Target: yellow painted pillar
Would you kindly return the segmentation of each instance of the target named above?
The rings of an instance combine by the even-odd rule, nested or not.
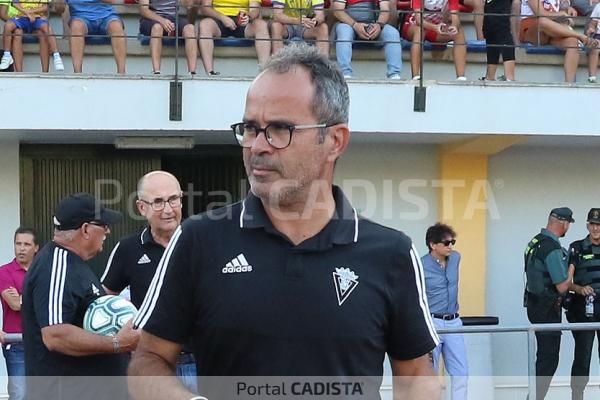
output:
[[[484,154],[466,154],[446,152],[441,148],[439,155],[439,183],[438,220],[452,226],[457,234],[457,243],[455,247],[462,255],[460,267],[459,294],[460,311],[462,315],[485,315],[486,249],[486,222],[487,214],[486,205],[488,185],[487,176],[488,156]]]
[[[462,254],[459,281],[459,301],[461,314],[465,316],[485,315],[486,285],[486,226],[489,206],[488,197],[493,195],[488,179],[488,157],[525,140],[525,137],[516,135],[480,135],[461,141],[440,145],[438,153],[439,165],[439,180],[438,220],[452,226],[457,234],[456,250]]]

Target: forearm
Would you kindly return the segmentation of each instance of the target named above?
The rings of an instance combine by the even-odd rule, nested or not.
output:
[[[175,365],[168,362],[160,356],[154,353],[143,350],[138,350],[134,354],[131,362],[129,366],[128,376],[128,383],[133,399],[146,400],[161,400],[165,399],[182,400],[187,400],[195,396],[183,387],[179,380],[175,376]]]
[[[297,25],[301,24],[301,18],[292,17],[287,15],[284,13],[282,8],[274,8],[273,13],[273,19],[278,22],[283,23],[281,24]]]
[[[392,360],[393,382],[394,400],[439,400],[441,393],[441,386],[437,376],[434,374],[428,354],[427,354],[412,360],[400,361],[396,360]]]
[[[203,5],[202,11],[202,15],[216,20],[223,21],[229,18],[229,17],[217,11],[213,8],[212,4],[208,5]]]
[[[104,353],[114,353],[113,337],[103,336],[88,332],[74,325],[68,324],[60,324],[42,328],[42,335],[43,342],[50,351],[54,351],[73,356],[85,356]]]
[[[155,13],[154,11],[150,10],[149,6],[140,5],[140,9],[139,10],[142,17],[150,20],[160,22],[162,18],[162,17]]]
[[[334,15],[336,19],[343,23],[353,26],[356,22],[345,10],[346,9],[336,9],[334,8]],[[334,2],[334,7],[337,3]]]

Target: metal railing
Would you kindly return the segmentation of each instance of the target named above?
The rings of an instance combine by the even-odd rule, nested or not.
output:
[[[436,12],[428,11],[424,9],[418,10],[397,10],[395,5],[391,10],[387,11],[373,10],[374,13],[381,13],[390,12],[394,13],[394,27],[401,30],[401,26],[398,26],[398,22],[402,23],[402,16],[408,13],[416,13],[420,22],[421,37],[424,38],[423,29],[423,25],[424,15],[436,14]],[[179,41],[185,39],[179,35],[178,28],[176,25],[175,34],[171,39],[175,39],[174,47],[175,51],[175,81],[180,74],[178,70],[178,59],[182,54]],[[523,16],[519,14],[502,14],[462,13],[458,12],[458,16],[468,15],[479,16],[483,15],[492,16],[504,16],[514,19],[519,19]],[[525,46],[519,41],[517,36],[514,45],[494,44],[487,45],[491,47],[513,47],[517,48]],[[352,42],[355,43],[383,45],[383,42],[376,40],[362,40],[358,38]],[[429,42],[424,39],[417,42],[421,45],[421,78],[424,74],[423,67],[423,54],[424,52],[423,45]],[[267,14],[272,13],[273,7],[257,6],[250,8],[260,8],[261,14]],[[328,25],[333,25],[334,21],[331,17],[334,12],[333,8],[329,8],[324,10],[329,18]],[[75,36],[68,32],[63,33],[65,34],[54,33],[53,36],[67,38]],[[199,4],[195,4],[194,8],[198,10],[198,16],[202,17],[202,9],[206,7]],[[135,4],[119,4],[119,6],[139,9],[141,5]],[[139,35],[130,35],[124,34],[125,39],[137,39]],[[180,15],[183,8],[180,4],[176,4],[177,15]],[[468,40],[463,43],[452,43],[453,46],[468,46]],[[87,35],[85,36],[100,38],[106,37],[109,35]],[[196,39],[202,40],[211,38],[201,36],[197,33]],[[248,38],[248,40],[255,41],[267,40],[271,41],[274,39],[260,39]],[[537,30],[537,35],[539,40],[541,34],[538,25]],[[578,19],[583,20],[588,17],[575,17],[570,20]],[[307,12],[307,9],[294,9],[300,12]],[[33,36],[36,34],[16,34],[24,36]],[[400,43],[405,44],[407,39],[403,39]],[[262,15],[261,18],[267,19],[270,17]],[[21,3],[27,3],[27,0],[22,0]],[[534,18],[542,18],[539,16],[531,16]],[[174,24],[178,24],[177,17]],[[76,4],[77,0],[70,3]],[[196,21],[189,21],[192,23],[198,22]]]
[[[510,333],[527,332],[528,354],[528,387],[530,399],[536,399],[536,370],[535,366],[536,358],[536,341],[535,332],[542,332],[573,331],[593,331],[600,330],[600,322],[587,322],[583,323],[562,323],[534,324],[518,326],[465,326],[458,328],[446,328],[437,330],[437,334],[448,334],[459,333],[463,334],[486,333]]]

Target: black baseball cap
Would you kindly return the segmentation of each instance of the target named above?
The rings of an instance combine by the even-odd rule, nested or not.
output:
[[[587,222],[595,223],[600,224],[600,208],[591,208],[588,213],[587,220]]]
[[[58,204],[53,221],[56,229],[61,230],[70,230],[79,228],[82,224],[94,221],[104,224],[109,225],[113,224],[122,220],[123,216],[121,212],[101,206],[94,196],[88,193],[76,193],[63,198]]]
[[[568,221],[572,223],[576,221],[572,218],[573,213],[571,209],[567,207],[561,207],[559,208],[555,208],[551,210],[550,215],[550,216],[560,220]]]

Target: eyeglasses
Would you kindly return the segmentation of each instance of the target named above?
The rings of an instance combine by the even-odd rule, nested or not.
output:
[[[304,129],[327,128],[337,124],[330,124],[328,125],[323,123],[319,124],[305,125],[291,125],[280,123],[276,123],[268,124],[264,129],[249,123],[242,122],[231,125],[231,128],[239,145],[245,148],[251,148],[259,134],[263,132],[269,144],[276,149],[282,149],[287,147],[291,144],[292,133],[297,130]]]
[[[450,239],[452,240],[444,240],[440,242],[438,243],[440,243],[447,247],[447,246],[454,245],[455,245],[456,241],[455,239]]]
[[[147,204],[155,211],[162,211],[165,207],[166,203],[168,202],[171,208],[174,209],[180,208],[182,205],[182,195],[174,195],[165,200],[161,198],[157,198],[150,202],[143,199],[138,199]]]

